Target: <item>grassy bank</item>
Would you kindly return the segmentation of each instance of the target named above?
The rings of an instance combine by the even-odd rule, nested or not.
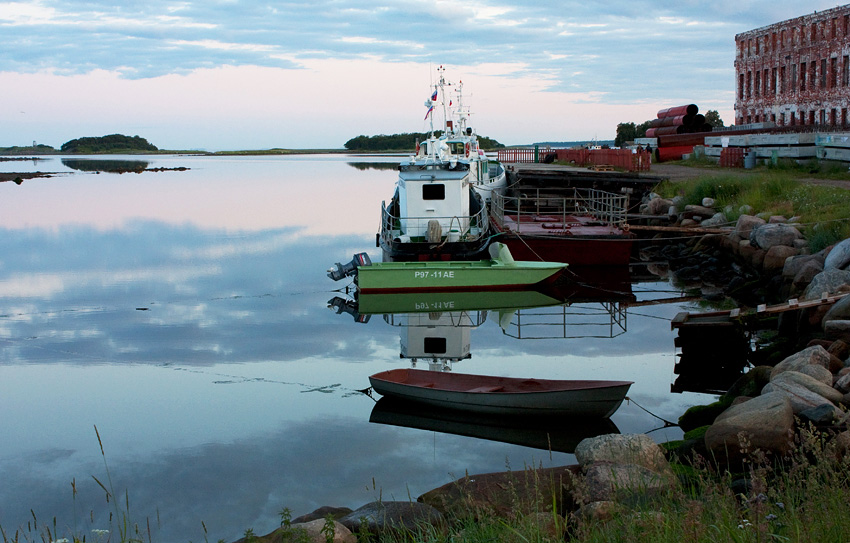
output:
[[[781,215],[787,218],[796,217],[795,222],[801,223],[800,229],[809,241],[813,251],[818,251],[838,241],[850,237],[850,192],[846,189],[803,181],[807,179],[833,179],[850,180],[846,170],[825,170],[817,173],[807,169],[781,167],[777,168],[765,168],[744,177],[735,172],[721,173],[713,170],[691,180],[664,182],[655,190],[666,199],[681,195],[685,204],[699,205],[705,197],[713,198],[718,208],[723,210],[728,220],[734,223],[745,209],[741,206],[751,206],[750,214]]]

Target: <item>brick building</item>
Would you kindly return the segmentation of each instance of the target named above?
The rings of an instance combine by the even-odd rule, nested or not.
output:
[[[821,128],[850,125],[850,25],[850,4],[784,21],[736,35],[736,90],[735,113],[737,125],[767,122],[773,122],[780,126],[817,126]]]

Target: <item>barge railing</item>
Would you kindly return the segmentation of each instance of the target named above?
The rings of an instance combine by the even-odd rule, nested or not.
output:
[[[517,197],[513,197],[494,193],[491,205],[491,211],[498,224],[504,224],[504,215],[516,215],[516,231],[521,234],[523,225],[522,216],[545,215],[555,216],[560,214],[562,224],[566,224],[568,216],[590,216],[601,223],[622,228],[626,225],[627,215],[628,196],[589,188],[578,188],[566,189],[566,194],[562,195],[541,194],[541,188],[524,189],[524,193]]]

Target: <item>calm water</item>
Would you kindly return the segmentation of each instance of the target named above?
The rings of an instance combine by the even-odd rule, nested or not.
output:
[[[407,426],[369,421],[376,401],[356,391],[367,387],[370,373],[411,365],[417,340],[424,332],[446,338],[446,349],[472,355],[452,364],[454,371],[522,377],[632,380],[631,399],[660,417],[675,421],[687,406],[707,401],[701,393],[670,394],[675,354],[669,320],[688,303],[632,306],[584,294],[569,306],[537,311],[439,312],[370,317],[366,324],[327,308],[345,282],[333,283],[324,273],[330,265],[364,249],[379,261],[375,240],[381,200],[391,197],[396,173],[371,163],[396,159],[325,156],[219,158],[182,156],[145,157],[149,168],[188,167],[187,171],[97,174],[57,158],[37,162],[0,162],[0,170],[67,172],[59,177],[0,183],[0,431],[0,524],[8,535],[33,523],[32,509],[40,526],[56,523],[94,541],[93,529],[109,529],[110,504],[92,476],[107,484],[107,471],[94,428],[100,433],[110,476],[123,510],[128,491],[131,519],[143,526],[149,518],[154,542],[199,541],[210,541],[238,539],[249,528],[262,535],[279,525],[278,511],[287,506],[296,517],[323,505],[357,507],[374,499],[410,499],[464,474],[567,464],[575,460],[570,453],[436,431],[408,412]],[[648,433],[658,441],[679,438],[678,428],[658,429],[663,423],[633,403],[625,403],[610,421],[623,433]],[[620,286],[614,298],[642,301],[679,295],[663,280]],[[584,434],[611,430],[565,426],[554,439],[566,449]]]

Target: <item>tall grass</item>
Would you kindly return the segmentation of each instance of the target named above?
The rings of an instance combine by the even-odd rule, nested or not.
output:
[[[811,248],[815,252],[850,236],[850,191],[841,188],[803,183],[797,179],[799,173],[778,169],[773,169],[743,177],[733,174],[701,177],[693,180],[661,183],[655,191],[667,198],[681,196],[686,204],[700,204],[705,197],[713,198],[718,208],[726,209],[728,221],[737,221],[742,206],[749,205],[755,214],[772,215],[782,215],[788,218],[797,217],[803,233],[809,241]],[[848,174],[843,172],[843,178],[848,180]]]

